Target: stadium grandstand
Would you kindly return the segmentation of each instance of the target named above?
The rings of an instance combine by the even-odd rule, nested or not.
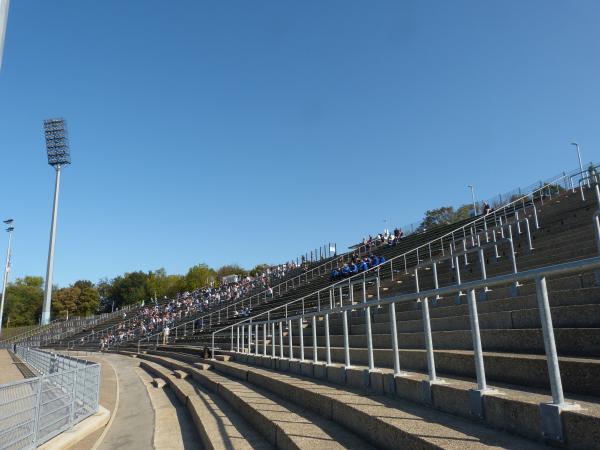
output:
[[[2,63],[10,0],[0,0],[0,131],[2,135],[5,193],[2,205],[18,213],[25,235],[13,264],[14,219],[6,217],[7,247],[0,307],[0,450],[62,450],[431,449],[600,450],[600,163],[583,164],[579,144],[568,146],[577,152],[579,167],[545,178],[558,162],[545,145],[560,141],[551,128],[579,135],[592,147],[594,114],[600,99],[594,91],[599,65],[580,65],[598,53],[600,8],[592,3],[567,10],[561,3],[519,2],[518,9],[472,2],[336,2],[272,2],[266,7],[249,2],[101,2],[11,2],[9,66]],[[71,224],[59,238],[72,248],[55,259],[61,170],[72,162],[65,118],[44,119],[43,137],[55,180],[49,245],[39,239],[38,197],[49,188],[24,167],[31,115],[62,107],[73,119],[76,143],[88,138],[76,176],[65,181],[79,184],[77,195],[65,198]],[[329,243],[286,261],[294,246],[332,232],[345,244]],[[204,263],[192,266],[186,275],[147,270],[158,261],[171,270],[199,257],[226,263],[217,270]],[[420,222],[402,224],[389,216],[404,208],[429,208]],[[488,194],[541,174],[542,180],[477,202],[474,185]],[[546,138],[533,158],[520,154],[530,143],[510,147],[526,135]],[[473,204],[456,205],[468,184]],[[40,273],[41,248],[48,251],[45,279]],[[258,265],[245,270],[234,260]],[[373,218],[385,216],[381,231]],[[460,185],[459,195],[442,195]]]
[[[58,321],[3,340],[26,362],[27,352],[73,355],[77,352],[132,361],[158,386],[168,388],[193,419],[194,431],[203,448],[541,448],[547,445],[584,449],[598,448],[600,440],[600,359],[600,275],[600,195],[596,165],[584,170],[564,173],[497,201],[477,216],[392,239],[375,238],[344,253],[297,265],[277,265],[255,278],[191,292],[99,316]]]

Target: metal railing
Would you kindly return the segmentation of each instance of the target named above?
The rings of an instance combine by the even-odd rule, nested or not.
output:
[[[456,229],[395,257],[378,266],[369,269],[366,273],[372,276],[386,270],[390,273],[393,281],[395,273],[400,272],[408,273],[411,263],[417,264],[425,258],[432,259],[435,253],[445,257],[448,252],[455,252],[457,241],[465,251],[468,246],[475,247],[478,234],[486,242],[497,242],[498,238],[490,229],[499,225],[500,238],[505,238],[505,230],[512,234],[512,227],[503,227],[512,221],[519,235],[524,231],[527,235],[529,247],[532,248],[530,227],[540,228],[539,219],[535,201],[539,201],[543,204],[544,197],[550,199],[558,194],[552,192],[557,185],[564,193],[569,187],[569,174],[564,174],[560,178],[542,186],[527,194],[486,215],[480,216]],[[360,280],[364,273],[359,273],[302,297],[241,320],[240,323],[254,321],[265,316],[269,317],[279,311],[286,311],[299,303],[304,305],[312,299],[319,309],[323,298],[327,298],[329,291],[335,291],[356,280]],[[233,325],[229,325],[216,331],[218,332],[228,329]],[[496,244],[494,248],[495,257],[499,257]],[[534,222],[530,224],[528,213]]]
[[[0,450],[8,450],[33,449],[98,411],[101,370],[99,364],[76,358],[51,353],[28,347],[17,346],[17,355],[41,376],[6,384],[0,386]]]
[[[367,358],[369,370],[376,370],[371,324],[371,308],[389,307],[389,321],[394,374],[402,376],[396,317],[396,304],[417,301],[421,309],[427,366],[427,387],[431,393],[431,384],[439,381],[436,371],[429,305],[442,296],[454,295],[467,297],[477,387],[470,398],[472,411],[483,411],[483,395],[488,391],[477,309],[477,291],[483,299],[491,287],[510,286],[512,290],[525,281],[534,281],[535,292],[542,331],[552,402],[539,404],[543,414],[551,419],[542,421],[543,433],[551,439],[562,440],[563,436],[560,414],[565,402],[546,282],[546,277],[563,276],[590,271],[597,273],[600,268],[600,256],[518,272],[516,267],[512,242],[511,225],[503,225],[509,232],[508,239],[510,246],[512,273],[486,278],[484,247],[496,246],[497,242],[493,241],[474,247],[481,270],[481,280],[461,282],[459,271],[459,258],[466,257],[468,250],[452,252],[448,255],[419,262],[411,269],[414,281],[414,292],[382,298],[380,294],[381,274],[377,271],[375,281],[377,292],[375,300],[368,300],[367,274],[361,274],[362,279],[348,285],[348,299],[345,305],[341,287],[338,306],[333,288],[329,292],[329,304],[309,311],[301,310],[275,318],[269,316],[246,323],[239,322],[212,333],[212,356],[217,350],[215,339],[217,334],[227,330],[231,331],[229,348],[235,352],[285,358],[284,330],[287,330],[287,357],[294,360],[294,343],[293,332],[295,325],[299,333],[300,361],[305,360],[304,323],[312,327],[312,362],[318,363],[319,347],[317,337],[317,319],[322,320],[324,325],[325,351],[325,364],[332,364],[330,330],[329,323],[332,316],[342,317],[344,366],[351,367],[351,358],[348,319],[348,313],[355,311],[364,311]],[[438,288],[436,267],[442,260],[449,260],[456,271],[456,284]],[[596,198],[597,208],[593,215],[593,226],[597,249],[600,254],[600,189],[595,176],[591,181]],[[436,288],[420,291],[419,272],[428,268],[432,268]],[[358,302],[354,301],[354,285],[362,286],[362,297]],[[261,327],[263,333],[262,346],[260,342]]]
[[[171,332],[176,338],[182,330],[183,337],[187,335],[189,329],[194,333],[196,329],[196,323],[200,322],[202,330],[206,321],[211,328],[214,323],[220,324],[222,318],[228,319],[237,315],[233,314],[239,309],[243,309],[246,303],[250,309],[254,306],[266,303],[274,299],[276,293],[280,297],[302,285],[302,280],[307,284],[311,280],[320,277],[335,267],[339,267],[340,261],[346,260],[349,256],[355,253],[359,255],[368,253],[370,249],[365,246],[359,246],[353,250],[328,261],[306,272],[259,293],[233,302],[229,302],[217,309],[211,308],[205,312],[197,312],[192,314],[192,318],[169,328]],[[519,208],[522,214],[526,207],[533,205],[537,199],[542,203],[545,196],[551,199],[555,188],[565,190],[572,186],[572,177],[577,175],[586,174],[588,170],[582,171],[574,170],[551,178],[546,183],[534,184],[535,188],[529,194],[521,195],[493,213],[494,217],[494,223],[504,223],[501,215],[497,218],[499,211],[504,211],[504,222],[506,222],[508,215],[507,211],[512,208],[520,235],[520,227]],[[416,248],[417,261],[419,257],[419,250],[428,247],[429,255],[432,256],[432,248],[438,240],[443,241],[447,236],[451,235],[454,244],[456,231],[462,231],[466,237],[465,227],[475,227],[483,216],[479,216],[468,224],[431,241]],[[118,330],[120,323],[107,329],[91,333],[78,341],[86,344],[108,333]],[[138,332],[132,337],[126,337],[122,342],[138,339],[138,348],[140,340],[155,339],[159,343],[163,330],[140,337]],[[536,229],[540,227],[536,208],[532,207]],[[78,340],[73,340],[67,343],[67,349],[75,348]],[[130,324],[135,320],[139,320],[139,316],[126,320],[124,324]],[[411,252],[405,254],[395,258],[404,257],[405,263]],[[287,303],[290,304],[305,298],[305,297]],[[529,229],[528,219],[526,219],[528,233]],[[292,286],[290,290],[289,284],[290,280]]]
[[[87,326],[94,326],[106,321],[125,311],[129,311],[131,304],[121,310],[108,313],[104,313],[83,318],[79,317],[70,318],[69,320],[61,319],[56,319],[47,325],[41,325],[20,334],[2,339],[3,342],[18,343],[23,343],[28,342],[35,343],[50,342],[68,334],[76,332],[77,330]]]

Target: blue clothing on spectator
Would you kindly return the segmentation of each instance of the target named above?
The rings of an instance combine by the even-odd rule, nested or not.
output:
[[[360,270],[363,271],[367,271],[369,269],[369,265],[364,261],[360,264]]]
[[[372,260],[372,265],[375,266],[379,265],[380,264],[380,260],[378,256],[374,256]]]
[[[353,273],[358,273],[358,268],[356,264],[354,263],[352,263],[350,267],[350,271]]]
[[[384,256],[381,256],[379,260],[379,264],[383,264],[386,260]]]
[[[342,269],[342,274],[346,275],[350,273],[350,268],[348,266],[344,266]]]

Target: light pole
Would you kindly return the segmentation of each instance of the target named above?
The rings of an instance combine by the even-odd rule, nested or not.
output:
[[[13,219],[9,219],[4,221],[7,226],[6,230],[9,235],[7,252],[5,268],[3,282],[2,294],[0,304],[0,335],[1,335],[3,316],[6,289],[8,280],[8,276],[10,269],[11,248],[12,240],[12,233],[14,230],[13,223]]]
[[[474,190],[474,186],[470,185],[467,186],[469,189],[470,187],[472,198],[473,207],[474,215],[477,216],[477,208],[475,198]]]
[[[56,221],[57,217],[61,170],[62,166],[71,163],[69,146],[65,123],[64,119],[49,119],[44,121],[44,128],[46,145],[48,160],[48,164],[54,167],[56,172],[54,197],[51,226],[49,249],[45,285],[44,300],[41,321],[42,325],[47,325],[50,321],[50,313],[52,289],[54,251],[56,231]]]
[[[0,69],[2,65],[2,60],[4,44],[6,32],[8,16],[9,4],[9,0],[0,0]]]

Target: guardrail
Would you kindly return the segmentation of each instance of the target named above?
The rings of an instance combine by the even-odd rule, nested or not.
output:
[[[76,358],[51,353],[32,348],[17,346],[17,355],[32,368],[40,374],[40,376],[7,384],[0,385],[0,449],[18,450],[35,448],[98,411],[101,370],[99,364]]]
[[[529,247],[532,248],[530,227],[540,228],[536,205],[536,200],[543,205],[545,198],[550,199],[561,192],[565,192],[572,187],[571,180],[574,174],[582,176],[588,173],[588,169],[582,172],[566,172],[546,183],[536,187],[534,190],[511,201],[502,207],[486,215],[482,215],[463,225],[445,234],[395,257],[376,267],[371,268],[366,272],[371,276],[377,274],[384,269],[389,270],[393,281],[394,273],[401,270],[407,273],[411,257],[417,263],[426,257],[432,258],[436,251],[444,257],[448,251],[456,251],[456,243],[462,243],[463,250],[467,249],[468,241],[474,248],[477,235],[483,233],[486,244],[490,239],[493,243],[497,241],[496,233],[490,232],[493,227],[499,226],[501,240],[505,237],[505,226],[511,219],[519,235],[524,227],[527,234]],[[237,323],[250,323],[262,317],[269,317],[277,312],[287,315],[287,310],[294,305],[301,303],[303,310],[305,303],[312,301],[320,306],[322,296],[326,297],[327,293],[362,277],[361,273],[306,295],[247,318],[241,320]],[[225,311],[225,319],[230,317],[228,306],[170,328],[169,335],[174,338],[179,335],[186,336],[189,328],[195,334],[197,320],[202,320],[202,329],[206,320],[211,330],[214,321],[219,325],[221,321],[221,311]],[[170,337],[164,338],[164,332],[162,331],[137,339],[138,349],[142,342],[149,342],[153,338],[157,344],[162,340],[167,342]],[[529,210],[533,221],[531,225],[527,216]],[[219,332],[230,328],[230,325],[215,331]],[[494,245],[495,256],[498,257],[497,245]],[[512,227],[506,229],[512,234]]]
[[[509,285],[512,290],[525,281],[534,281],[549,376],[552,403],[540,403],[543,433],[550,439],[563,441],[561,410],[566,407],[563,391],[547,289],[546,278],[593,271],[597,278],[600,267],[600,256],[591,258],[527,270],[519,272],[516,267],[512,242],[511,225],[508,225],[510,249],[512,264],[512,273],[487,278],[485,268],[484,245],[480,244],[476,250],[481,270],[481,280],[461,283],[459,269],[459,257],[467,254],[467,250],[419,262],[411,269],[414,277],[415,291],[382,299],[379,292],[381,276],[377,270],[375,282],[377,292],[376,299],[368,300],[366,274],[362,274],[362,283],[348,284],[348,299],[346,303],[340,286],[339,307],[336,301],[333,288],[329,293],[329,304],[309,311],[295,311],[278,318],[268,317],[246,323],[239,322],[212,333],[212,356],[216,353],[215,337],[219,333],[230,329],[230,349],[235,352],[260,354],[260,328],[263,332],[262,355],[284,358],[284,329],[287,330],[289,359],[294,359],[293,330],[296,323],[300,341],[300,360],[305,361],[303,331],[305,322],[312,326],[312,362],[318,363],[317,318],[323,319],[324,324],[325,350],[325,364],[332,364],[329,321],[331,316],[341,316],[343,332],[344,367],[351,367],[351,359],[348,320],[348,312],[364,310],[368,369],[376,371],[371,325],[371,308],[388,306],[394,375],[402,375],[399,347],[395,304],[417,301],[421,306],[428,379],[424,387],[431,395],[431,385],[439,381],[436,372],[429,304],[441,296],[455,295],[466,296],[472,338],[477,388],[470,392],[471,411],[482,414],[483,408],[483,396],[488,390],[485,371],[477,308],[477,291],[483,299],[490,288]],[[449,258],[456,273],[456,284],[439,288],[435,277],[435,288],[424,291],[419,289],[419,270],[433,268],[433,276],[436,277],[436,264]],[[600,254],[600,190],[597,178],[593,176],[593,188],[596,198],[597,208],[593,216],[593,226],[597,247]],[[354,288],[356,284],[362,285],[362,300],[354,302]],[[485,244],[495,246],[496,241]]]

